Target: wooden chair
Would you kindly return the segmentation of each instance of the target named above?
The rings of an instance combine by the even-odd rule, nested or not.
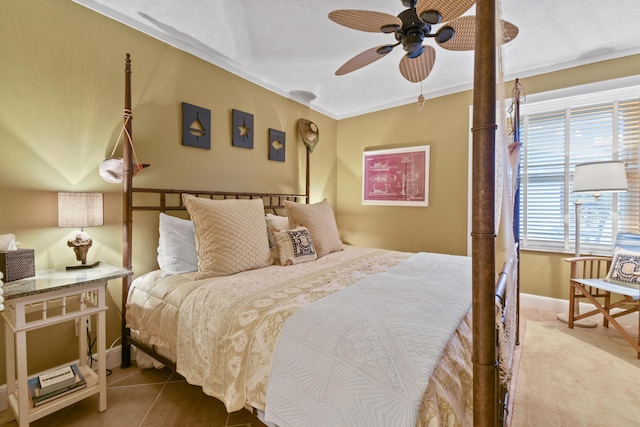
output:
[[[611,267],[612,257],[586,256],[564,259],[571,264],[570,281],[570,304],[568,316],[568,328],[574,328],[574,322],[591,316],[600,314],[604,315],[603,326],[608,327],[610,323],[632,346],[636,351],[640,360],[640,289],[631,283],[625,284],[604,280]],[[625,233],[618,233],[614,247],[614,253],[619,248],[640,253],[640,235]],[[638,316],[638,335],[636,339],[617,322],[616,318],[636,312]],[[581,299],[586,299],[594,305],[595,309],[581,314],[576,313],[575,308]],[[640,278],[640,269],[630,274]],[[612,303],[612,293],[614,297]]]

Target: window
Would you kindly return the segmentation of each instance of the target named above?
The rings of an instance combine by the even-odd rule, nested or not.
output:
[[[523,249],[575,252],[575,201],[581,201],[580,230],[581,253],[596,253],[609,254],[617,231],[640,232],[640,183],[638,174],[640,109],[640,85],[622,89],[595,93],[530,104],[524,103],[521,108],[520,139],[523,143],[521,157],[520,240]],[[619,159],[625,163],[629,188],[625,193],[604,193],[597,199],[590,194],[571,194],[573,171],[577,163]]]

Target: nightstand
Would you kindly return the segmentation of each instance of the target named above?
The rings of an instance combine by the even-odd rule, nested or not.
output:
[[[7,389],[10,420],[13,413],[20,427],[28,426],[29,423],[94,394],[99,394],[99,411],[103,412],[107,409],[106,394],[106,330],[105,326],[106,296],[106,285],[109,280],[121,278],[133,274],[130,270],[104,264],[90,269],[62,271],[47,270],[37,272],[34,278],[22,279],[4,284],[5,311],[1,313],[5,321],[6,367],[7,375]],[[30,331],[79,318],[79,367],[87,382],[87,387],[37,407],[31,404],[27,382],[28,378],[26,334]],[[93,371],[87,364],[87,322],[91,314],[96,314],[97,348],[97,372]]]

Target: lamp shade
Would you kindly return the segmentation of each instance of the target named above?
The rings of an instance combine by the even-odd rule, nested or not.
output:
[[[70,192],[58,192],[58,227],[68,227],[79,228],[97,226],[103,225],[103,193]]]
[[[624,163],[620,161],[605,161],[601,162],[593,162],[577,164],[574,170],[572,193],[581,193],[622,192],[627,191],[628,187],[626,176]]]

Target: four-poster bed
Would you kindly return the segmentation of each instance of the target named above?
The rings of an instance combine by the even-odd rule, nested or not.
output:
[[[517,273],[517,258],[508,258],[496,284],[495,225],[495,156],[496,106],[495,15],[495,5],[493,1],[477,1],[477,35],[475,63],[473,133],[473,202],[472,254],[470,268],[472,328],[473,343],[472,352],[473,402],[473,425],[488,426],[504,424],[506,416],[506,399],[508,384],[500,381],[500,371],[509,371],[509,366],[498,367],[498,343],[502,343],[496,328],[496,318],[507,319],[505,312],[517,302],[509,289],[510,277]],[[210,199],[263,200],[265,211],[280,211],[286,208],[288,203],[303,201],[309,205],[309,152],[307,151],[305,194],[236,193],[216,191],[189,191],[166,189],[150,189],[134,188],[132,184],[132,156],[130,144],[124,144],[123,211],[123,267],[132,269],[132,228],[134,211],[158,211],[163,212],[186,209],[180,195],[187,193]],[[122,367],[128,367],[131,363],[130,344],[135,346],[167,366],[176,369],[175,355],[160,354],[153,344],[132,336],[127,325],[127,304],[131,291],[131,278],[123,278],[122,295]],[[128,134],[132,137],[131,102],[131,73],[130,58],[127,54],[126,66],[125,113],[130,118],[124,122]],[[159,199],[153,206],[134,203],[134,194],[155,194]],[[506,329],[512,331],[515,326],[507,324]],[[396,254],[398,259],[406,257]]]

